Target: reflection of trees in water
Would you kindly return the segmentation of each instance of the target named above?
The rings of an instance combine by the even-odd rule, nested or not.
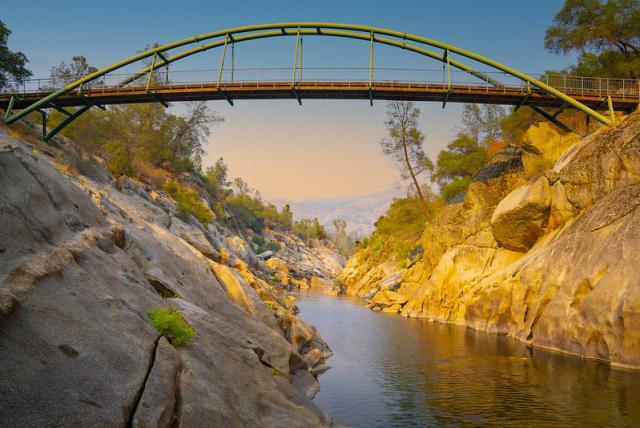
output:
[[[384,406],[389,412],[390,420],[399,426],[422,424],[466,426],[488,425],[509,426],[528,426],[540,424],[547,426],[589,426],[633,425],[633,421],[640,421],[640,407],[637,400],[640,395],[640,372],[612,369],[605,363],[581,359],[530,347],[510,338],[478,332],[462,327],[429,323],[416,320],[399,320],[399,326],[388,326],[391,330],[383,334],[392,336],[389,345],[374,351],[380,353],[380,384],[384,390]]]

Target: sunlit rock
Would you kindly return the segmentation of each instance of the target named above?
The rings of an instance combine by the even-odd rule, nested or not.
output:
[[[544,177],[540,177],[532,184],[518,188],[505,197],[497,206],[491,218],[491,225],[494,238],[503,247],[515,251],[527,252],[543,233],[547,224],[551,202],[551,193],[548,180]]]

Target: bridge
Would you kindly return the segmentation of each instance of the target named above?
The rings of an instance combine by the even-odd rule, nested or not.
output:
[[[257,99],[295,99],[301,104],[303,99],[364,99],[373,104],[374,100],[440,101],[444,109],[447,102],[498,104],[531,108],[563,129],[571,130],[557,118],[560,113],[570,107],[585,112],[585,117],[609,125],[615,122],[614,111],[631,112],[640,105],[640,80],[608,79],[549,74],[535,77],[469,51],[441,42],[392,30],[346,24],[293,22],[233,28],[201,35],[150,49],[59,87],[59,82],[43,79],[37,79],[17,84],[0,93],[0,108],[6,109],[5,122],[10,124],[34,112],[41,113],[43,121],[43,139],[48,140],[90,108],[114,104],[156,102],[164,104],[175,101],[224,100],[233,105],[234,100]],[[303,68],[303,40],[304,36],[349,38],[365,41],[369,46],[369,68]],[[234,63],[235,44],[252,40],[284,36],[295,37],[293,67],[280,69],[236,69]],[[374,44],[382,44],[409,51],[442,63],[442,70],[416,69],[381,69],[374,66]],[[199,78],[188,77],[190,70],[169,70],[170,65],[182,59],[215,48],[221,48],[220,62],[217,74],[212,70],[203,70]],[[68,117],[50,131],[46,123],[48,110],[54,108]],[[335,71],[361,72],[358,78],[335,78]],[[140,70],[124,74],[113,73],[145,60]],[[236,79],[238,75],[251,71],[252,79]],[[491,71],[481,71],[475,63],[491,67]],[[231,50],[231,67],[224,65]],[[413,77],[399,79],[409,71],[413,72]],[[473,61],[474,66],[461,62],[459,58]],[[268,75],[266,79],[254,77],[261,73]],[[267,72],[280,72],[277,79]],[[189,45],[196,45],[183,51],[175,51]],[[386,74],[389,78],[381,79],[379,74]],[[609,112],[602,115],[598,110]]]

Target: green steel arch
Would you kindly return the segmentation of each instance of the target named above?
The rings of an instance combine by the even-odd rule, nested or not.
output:
[[[226,48],[227,44],[267,38],[287,36],[321,36],[340,37],[363,40],[373,43],[383,44],[411,51],[442,62],[466,72],[488,83],[498,86],[498,82],[467,65],[450,57],[452,53],[482,63],[519,79],[523,82],[563,101],[565,107],[573,107],[606,125],[611,125],[612,121],[599,113],[560,91],[528,75],[510,67],[470,51],[442,42],[402,32],[380,28],[358,25],[316,22],[286,22],[231,28],[192,37],[150,49],[111,65],[84,77],[50,94],[15,113],[11,114],[11,103],[4,121],[10,124],[29,114],[55,105],[55,99],[76,89],[81,90],[84,85],[109,73],[141,60],[153,57],[153,62],[120,83],[123,86],[154,70],[195,54],[219,47]],[[56,132],[92,106],[90,104],[79,109],[57,128]],[[198,45],[171,56],[166,56],[165,52],[193,44]],[[442,49],[442,54],[426,49],[427,46]],[[538,108],[543,114],[550,115]]]

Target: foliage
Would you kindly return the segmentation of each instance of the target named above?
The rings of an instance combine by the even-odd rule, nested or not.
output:
[[[172,196],[177,201],[177,215],[184,219],[188,217],[188,215],[193,215],[201,224],[205,225],[213,220],[213,212],[203,203],[199,194],[193,190],[182,186],[176,180],[167,180],[163,186],[163,190]]]
[[[268,251],[276,252],[281,249],[281,245],[278,242],[265,240],[263,236],[257,234],[252,237],[251,241],[257,246],[256,252],[257,254]]]
[[[166,336],[172,345],[176,346],[182,346],[190,343],[193,338],[197,333],[187,322],[176,308],[155,308],[147,313],[153,325],[159,333]]]
[[[290,230],[292,223],[292,212],[287,204],[280,212],[274,204],[263,202],[260,197],[251,196],[248,192],[243,192],[227,198],[226,203],[229,208],[234,214],[236,218],[240,223],[254,231],[259,233],[266,227],[282,230]],[[246,182],[243,190],[247,190]]]
[[[7,45],[9,36],[11,32],[1,20],[0,23],[0,89],[8,86],[8,81],[12,80],[17,83],[21,83],[33,74],[24,66],[27,64],[28,60],[24,54],[20,52],[14,52],[8,49]]]
[[[355,239],[353,235],[347,233],[347,224],[346,220],[337,218],[333,220],[333,234],[332,238],[339,253],[348,258],[353,252],[355,248]]]
[[[234,179],[233,184],[234,189],[236,193],[243,195],[250,193],[251,189],[247,183],[240,177],[238,177]]]
[[[516,111],[514,107],[512,107],[509,114],[504,116],[500,121],[501,136],[503,140],[513,144],[518,144],[522,143],[525,134],[529,127],[539,121],[541,117],[534,110],[527,108],[521,108]]]
[[[420,207],[416,196],[394,200],[385,214],[378,219],[375,224],[375,230],[371,236],[358,243],[358,248],[365,251],[369,259],[382,261],[391,258],[398,260],[403,260],[417,244],[424,230],[425,224],[428,218]],[[434,214],[437,204],[435,200],[430,199],[427,204],[429,217]]]
[[[384,154],[396,160],[402,175],[404,179],[411,178],[415,190],[417,194],[420,207],[426,212],[426,203],[416,176],[425,171],[426,157],[423,151],[424,136],[416,126],[421,112],[412,102],[404,101],[395,101],[387,103],[387,119],[385,123],[389,137],[380,141]]]
[[[303,240],[316,239],[326,239],[327,235],[326,231],[324,227],[317,218],[312,219],[303,219],[299,221],[295,221],[292,226],[292,230],[299,238]]]
[[[474,141],[472,137],[466,134],[460,133],[457,138],[447,145],[447,149],[443,150],[439,153],[432,180],[439,184],[441,191],[441,195],[445,201],[449,201],[455,196],[465,191],[471,179],[481,168],[487,157],[487,153],[484,147]]]
[[[115,138],[109,145],[105,146],[105,153],[108,154],[108,164],[109,168],[114,175],[119,176],[125,175],[132,176],[134,172],[134,169],[131,163],[131,156],[130,147],[121,140]]]
[[[545,37],[545,48],[556,53],[565,53],[575,50],[579,52],[578,64],[569,71],[573,73],[590,76],[630,78],[636,79],[640,77],[640,2],[636,0],[565,0],[563,7],[556,15],[551,26],[547,29]]]
[[[213,167],[207,167],[204,174],[204,183],[210,193],[219,200],[223,200],[226,196],[228,187],[231,184],[228,180],[228,168],[223,158],[219,158],[216,162]]]
[[[503,107],[498,105],[487,105],[465,104],[463,108],[462,121],[463,127],[459,132],[467,135],[473,139],[476,145],[482,146],[486,148],[489,144],[498,138],[500,134],[500,122],[505,116],[505,112]]]
[[[204,103],[192,104],[187,116],[174,115],[158,104],[150,104],[111,105],[105,113],[96,109],[87,111],[62,131],[62,135],[73,140],[85,152],[103,157],[115,175],[135,175],[147,169],[162,168],[172,173],[191,172],[198,172],[200,168],[200,157],[203,152],[202,145],[209,133],[208,126],[222,121],[218,115],[209,111]],[[49,118],[50,126],[55,126],[67,117],[54,109]]]
[[[472,176],[468,174],[467,176],[459,177],[454,179],[446,184],[441,190],[441,196],[444,201],[452,201],[456,196],[461,195],[466,192],[471,182]]]
[[[59,65],[51,67],[50,72],[51,81],[54,88],[60,88],[68,85],[88,75],[99,71],[96,67],[90,66],[84,56],[73,56],[71,63],[65,63],[63,60]],[[104,84],[100,78],[87,83],[83,86],[88,87]]]

